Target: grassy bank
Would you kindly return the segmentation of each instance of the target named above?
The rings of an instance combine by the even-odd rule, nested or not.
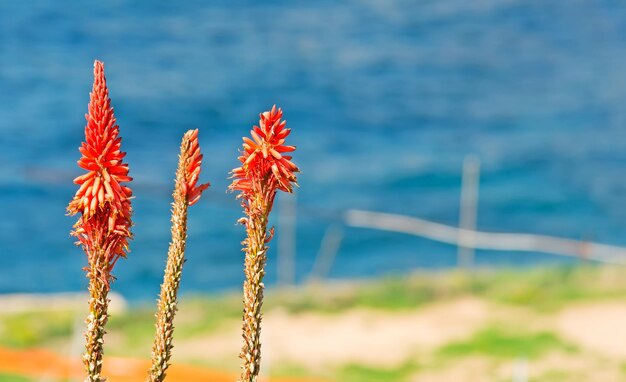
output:
[[[336,381],[373,381],[454,380],[456,369],[470,370],[463,380],[511,380],[503,377],[518,365],[533,364],[533,380],[546,381],[572,380],[570,364],[588,364],[589,370],[601,366],[624,378],[625,367],[620,359],[583,344],[561,327],[569,309],[594,304],[626,304],[626,269],[594,266],[526,269],[480,270],[470,273],[451,271],[432,273],[416,273],[409,276],[313,285],[287,290],[270,289],[267,294],[266,312],[272,343],[268,342],[269,347],[284,340],[272,332],[271,322],[292,323],[282,328],[285,344],[289,345],[289,335],[304,349],[317,334],[345,324],[347,328],[371,325],[377,328],[371,335],[381,334],[379,343],[372,337],[371,347],[380,346],[381,362],[371,358],[376,352],[351,348],[350,343],[356,340],[368,342],[366,338],[355,338],[369,335],[367,329],[336,339],[336,346],[344,346],[353,357],[326,357],[312,353],[324,351],[323,347],[308,350],[315,362],[288,352],[283,360],[280,351],[272,352],[270,374],[281,376],[313,375]],[[237,366],[236,354],[239,338],[237,331],[241,312],[240,296],[235,294],[184,296],[177,319],[175,361],[235,370]],[[0,315],[0,345],[15,348],[43,347],[65,352],[80,352],[81,338],[74,328],[81,330],[82,311],[32,312]],[[153,306],[134,306],[123,313],[111,317],[107,342],[107,355],[148,358],[153,332]],[[410,345],[400,346],[404,338],[399,337],[398,345],[406,351],[394,359],[381,356],[391,351],[382,331],[395,329],[385,327],[386,319],[392,326],[405,325]],[[458,309],[459,325],[452,321],[433,328],[434,340],[426,340],[410,333],[420,330],[420,320],[428,320],[430,316],[449,321]],[[24,381],[18,377],[0,375],[0,381]],[[312,323],[307,334],[305,324]],[[473,379],[471,369],[479,376]],[[451,336],[436,331],[449,331]],[[351,327],[349,319],[357,320]],[[220,340],[227,344],[220,348]]]

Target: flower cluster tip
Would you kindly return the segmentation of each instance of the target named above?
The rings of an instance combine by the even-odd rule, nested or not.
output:
[[[250,137],[243,137],[243,151],[239,159],[242,165],[231,172],[233,181],[229,188],[233,190],[241,191],[243,197],[257,193],[259,184],[264,183],[274,190],[278,189],[289,193],[293,191],[293,186],[297,184],[296,174],[300,169],[291,161],[292,157],[284,154],[296,150],[295,146],[286,145],[285,140],[292,130],[286,127],[286,121],[282,119],[283,114],[282,110],[274,105],[270,111],[266,111],[260,114],[259,125],[252,128]]]
[[[105,250],[107,259],[112,263],[119,257],[124,257],[128,248],[128,240],[131,236],[130,230],[132,209],[131,204],[132,190],[124,184],[133,180],[128,174],[129,170],[128,166],[123,160],[126,155],[121,149],[121,140],[119,130],[109,96],[102,62],[94,61],[94,81],[86,116],[85,140],[79,148],[81,156],[77,163],[86,173],[73,180],[79,187],[68,207],[69,215],[83,214],[75,225],[73,235],[88,249],[98,247]]]
[[[189,205],[193,205],[198,201],[204,190],[205,190],[211,185],[208,182],[203,184],[197,185],[201,170],[202,159],[203,159],[198,141],[198,129],[194,129],[186,132],[183,138],[183,154],[186,158],[185,176],[184,191]]]

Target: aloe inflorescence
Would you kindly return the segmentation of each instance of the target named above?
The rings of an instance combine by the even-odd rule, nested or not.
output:
[[[125,257],[128,251],[128,241],[131,237],[131,189],[123,184],[133,180],[128,175],[128,165],[122,161],[126,154],[121,151],[121,139],[109,96],[102,62],[94,61],[94,81],[86,117],[85,140],[79,149],[82,155],[77,165],[88,172],[73,180],[80,187],[67,208],[70,215],[81,214],[72,232],[85,252],[88,259],[87,276],[89,280],[89,314],[86,320],[86,349],[83,359],[87,374],[85,381],[98,382],[105,380],[101,375],[105,326],[108,319],[108,293],[113,280],[112,271],[118,259]]]
[[[244,136],[243,151],[239,159],[242,165],[232,171],[233,181],[228,189],[238,191],[245,216],[238,221],[246,227],[247,237],[242,243],[245,254],[244,272],[246,277],[243,289],[243,335],[244,343],[240,356],[242,361],[240,382],[255,382],[260,369],[261,349],[260,338],[263,296],[265,268],[268,246],[273,234],[273,228],[268,229],[268,219],[278,190],[291,193],[297,181],[296,174],[300,170],[291,160],[291,156],[285,154],[295,150],[294,146],[285,145],[285,139],[290,133],[290,129],[286,128],[286,121],[281,120],[283,111],[275,106],[271,110],[260,114],[259,125],[252,128],[250,138]]]
[[[152,352],[152,364],[149,374],[148,382],[160,382],[164,380],[171,356],[173,345],[174,319],[177,309],[177,293],[179,288],[185,256],[185,251],[187,235],[187,215],[188,207],[196,203],[205,189],[209,187],[209,183],[199,185],[197,184],[201,169],[202,156],[198,142],[198,129],[188,131],[183,137],[181,145],[172,203],[171,232],[172,238],[169,248],[167,262],[159,299],[156,317],[156,332]]]

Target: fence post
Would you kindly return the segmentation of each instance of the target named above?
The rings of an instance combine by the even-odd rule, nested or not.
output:
[[[309,283],[320,281],[327,276],[331,269],[343,238],[343,231],[342,227],[336,224],[332,224],[326,230],[321,243],[311,272],[308,279]]]
[[[460,205],[459,227],[458,266],[464,268],[472,268],[474,260],[475,242],[474,233],[476,229],[477,211],[479,192],[480,160],[475,155],[469,155],[464,158]]]

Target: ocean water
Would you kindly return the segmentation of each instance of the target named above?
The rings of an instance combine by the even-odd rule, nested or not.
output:
[[[169,239],[169,204],[180,139],[185,130],[198,127],[205,158],[203,179],[213,184],[200,202],[191,209],[187,260],[182,287],[185,292],[202,292],[238,288],[242,279],[241,227],[234,224],[241,213],[234,195],[226,193],[228,171],[235,166],[241,138],[258,119],[258,113],[278,103],[293,131],[290,142],[298,146],[293,160],[302,168],[297,196],[297,282],[303,282],[310,271],[325,230],[332,224],[342,224],[342,215],[350,207],[408,214],[448,224],[458,224],[461,165],[466,154],[478,155],[482,163],[478,227],[483,230],[539,233],[626,246],[626,9],[622,1],[462,0],[427,1],[297,2],[292,1],[142,2],[120,1],[80,5],[68,0],[49,2],[0,2],[0,293],[84,290],[86,258],[68,235],[75,218],[65,216],[65,208],[76,189],[70,180],[81,173],[75,163],[79,156],[94,59],[104,60],[110,91],[133,178],[135,235],[130,256],[117,264],[115,289],[132,299],[151,299],[157,295]],[[406,235],[347,227],[329,278],[371,277],[425,268],[451,267],[455,264],[457,248]],[[476,262],[488,265],[520,265],[562,261],[551,255],[478,251]],[[266,284],[276,282],[276,242],[272,243]]]

